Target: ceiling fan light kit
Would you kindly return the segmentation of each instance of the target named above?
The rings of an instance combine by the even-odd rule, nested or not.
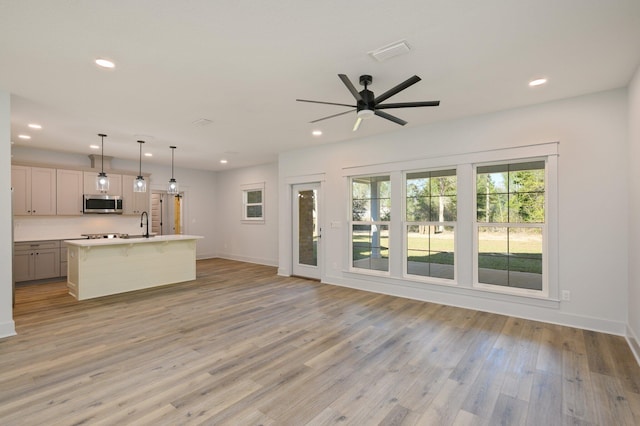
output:
[[[381,110],[385,109],[439,106],[440,101],[423,101],[413,102],[391,103],[383,104],[384,101],[411,86],[421,80],[417,75],[413,76],[376,97],[372,91],[368,90],[368,85],[372,83],[373,79],[371,75],[360,75],[359,82],[365,89],[359,92],[345,74],[337,74],[352,95],[356,101],[356,105],[301,99],[296,99],[296,101],[349,107],[355,109],[357,115],[357,119],[352,131],[355,131],[359,128],[362,120],[375,115],[403,126],[407,124],[407,122]],[[354,109],[311,121],[310,123],[314,123],[346,114],[354,111]]]

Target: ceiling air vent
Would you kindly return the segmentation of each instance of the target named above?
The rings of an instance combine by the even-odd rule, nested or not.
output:
[[[396,42],[380,48],[373,51],[369,52],[369,55],[379,62],[382,62],[393,57],[407,53],[411,50],[405,40],[400,41]]]

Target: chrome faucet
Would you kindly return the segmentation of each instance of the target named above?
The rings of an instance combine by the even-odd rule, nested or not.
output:
[[[147,212],[145,211],[143,211],[141,215],[141,221],[140,226],[142,229],[143,225],[143,221],[145,214],[146,216],[146,231],[144,235],[142,235],[146,238],[148,238],[150,237],[149,230],[149,217]]]

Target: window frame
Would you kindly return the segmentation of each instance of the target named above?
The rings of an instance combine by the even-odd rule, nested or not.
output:
[[[456,166],[419,169],[417,170],[406,170],[402,171],[402,266],[402,278],[407,280],[421,282],[453,286],[457,285],[458,273],[458,252],[457,248],[458,242],[458,234],[457,205],[456,208],[456,221],[407,221],[407,179],[409,174],[423,172],[427,173],[438,172],[453,170],[456,178],[456,201],[458,197],[458,171]],[[454,247],[453,251],[454,259],[453,271],[454,275],[453,279],[424,275],[409,274],[408,269],[408,228],[413,225],[422,226],[442,226],[454,228]]]
[[[260,224],[265,223],[265,185],[263,181],[259,183],[241,185],[242,203],[242,208],[241,219],[242,223],[256,223]],[[248,194],[251,192],[261,192],[261,203],[248,203]],[[247,215],[248,207],[261,206],[261,216],[257,217],[251,217]]]
[[[354,179],[364,178],[387,177],[390,185],[389,192],[389,199],[392,207],[393,205],[392,199],[393,193],[393,177],[391,173],[375,173],[349,176],[348,183],[349,192],[348,215],[348,239],[349,271],[354,273],[387,277],[391,276],[391,265],[392,257],[391,253],[392,229],[392,221],[371,220],[367,221],[357,221],[353,220],[353,183]],[[354,225],[359,225],[386,226],[388,234],[388,245],[387,270],[383,270],[364,268],[359,268],[354,266],[353,251],[353,229]],[[391,214],[391,218],[395,217]]]
[[[549,201],[548,188],[550,183],[549,178],[549,157],[539,157],[537,158],[523,158],[501,161],[473,164],[473,171],[473,278],[472,287],[484,291],[548,299],[551,295],[549,275],[549,229],[548,225],[549,219]],[[531,162],[544,161],[544,222],[540,223],[516,222],[478,222],[477,213],[477,187],[478,167],[498,165],[507,165]],[[542,290],[537,290],[479,282],[479,227],[527,228],[542,229]]]
[[[449,293],[489,299],[495,301],[511,301],[533,306],[555,308],[560,307],[559,258],[559,141],[507,147],[498,147],[481,151],[441,155],[388,162],[356,165],[342,168],[344,195],[344,211],[346,222],[351,224],[351,178],[356,177],[383,175],[391,175],[392,220],[389,227],[392,238],[389,245],[389,272],[376,277],[371,271],[352,268],[351,231],[345,228],[342,234],[344,251],[342,276],[356,283],[364,279],[385,286],[396,286],[400,288],[432,291],[443,294]],[[494,289],[495,285],[480,286],[473,284],[478,281],[475,276],[477,253],[477,231],[474,225],[477,220],[476,201],[476,170],[474,166],[523,162],[529,161],[545,161],[545,226],[543,270],[546,292],[542,294],[533,294],[520,291],[513,292]],[[403,216],[404,212],[404,183],[403,172],[409,171],[442,170],[456,168],[457,182],[457,224],[455,230],[455,284],[448,282],[439,282],[433,277],[423,277],[404,274],[403,254],[406,250]],[[396,291],[390,288],[386,291]]]

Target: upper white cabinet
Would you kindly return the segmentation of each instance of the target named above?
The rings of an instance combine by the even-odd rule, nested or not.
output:
[[[12,166],[13,209],[14,215],[56,215],[56,210],[57,191],[56,184],[56,169],[24,166]]]
[[[134,182],[137,176],[129,175],[122,175],[122,186],[123,208],[123,214],[128,215],[139,215],[144,211],[148,212],[149,206],[149,189],[145,192],[134,192],[133,189]]]
[[[83,215],[83,209],[82,200],[83,198],[83,172],[79,170],[73,170],[57,169],[57,215]]]
[[[116,174],[106,173],[109,179],[109,190],[105,193],[109,195],[122,196],[122,175]],[[96,178],[99,172],[97,171],[92,171],[90,172],[84,172],[84,194],[96,194],[100,193],[96,188]]]

